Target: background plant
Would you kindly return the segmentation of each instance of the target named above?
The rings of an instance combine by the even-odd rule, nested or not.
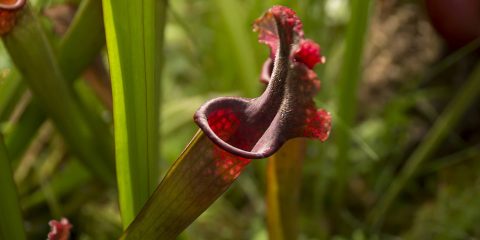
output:
[[[256,81],[262,62],[269,52],[257,42],[256,35],[250,32],[252,21],[274,4],[282,4],[295,9],[304,23],[305,32],[321,45],[327,64],[315,68],[322,81],[322,93],[317,100],[317,105],[332,110],[334,126],[332,140],[321,145],[316,142],[307,144],[300,182],[299,205],[297,222],[299,236],[309,239],[335,239],[394,238],[426,239],[430,238],[459,239],[479,237],[478,177],[479,111],[475,106],[478,101],[478,40],[462,47],[451,48],[437,35],[430,25],[422,2],[405,0],[371,1],[371,6],[358,6],[352,1],[329,0],[315,1],[203,1],[179,0],[170,2],[165,11],[164,48],[148,53],[163,57],[163,73],[157,83],[161,84],[162,94],[152,111],[159,111],[160,141],[151,143],[161,149],[158,159],[159,180],[197,130],[191,116],[205,100],[219,95],[256,96],[261,90]],[[113,147],[99,147],[93,142],[79,141],[79,126],[98,126],[94,140],[113,143],[110,81],[103,34],[101,3],[95,0],[49,1],[31,1],[30,10],[37,33],[43,35],[43,42],[27,41],[20,47],[4,37],[5,47],[1,49],[0,110],[1,130],[12,168],[28,238],[45,238],[48,228],[47,221],[53,218],[68,217],[74,226],[73,237],[81,239],[111,239],[120,237],[123,227],[119,212],[113,165],[101,166],[104,159],[113,158]],[[266,217],[269,206],[266,202],[267,160],[252,163],[232,187],[189,227],[181,237],[185,239],[265,239],[268,235]],[[59,122],[72,120],[71,115],[57,105],[75,102],[82,117],[76,117],[74,127],[60,127]],[[131,36],[117,35],[123,41],[143,41],[134,37],[142,28],[149,32],[148,23],[130,22]],[[41,92],[49,80],[58,81],[53,86],[68,90]],[[48,52],[50,58],[22,56],[21,52]],[[125,5],[125,21],[137,17],[136,10]],[[111,155],[89,163],[85,154]],[[138,130],[138,139],[146,140],[148,133]],[[133,108],[145,107],[141,102],[129,102]],[[113,177],[98,174],[98,169],[104,169]],[[358,77],[356,85],[342,83]],[[140,57],[129,53],[126,58],[132,61]],[[144,118],[130,110],[131,117]],[[350,29],[365,30],[353,35]],[[363,51],[354,53],[362,48],[360,38],[364,38]],[[362,16],[362,22],[348,16]],[[343,154],[342,162],[337,161],[339,152]],[[150,33],[162,32],[159,26]],[[57,69],[55,75],[47,69]],[[160,70],[153,63],[151,69]],[[75,16],[69,28],[67,23]],[[106,184],[97,184],[102,178]],[[383,210],[383,201],[389,206]]]

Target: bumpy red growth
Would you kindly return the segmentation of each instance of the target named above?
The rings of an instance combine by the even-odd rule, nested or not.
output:
[[[62,218],[60,221],[54,220],[49,221],[49,223],[48,223],[51,228],[50,232],[48,234],[48,240],[68,240],[70,235],[70,233],[72,226],[66,218]]]
[[[295,51],[294,56],[295,60],[304,64],[311,69],[318,63],[322,63],[322,65],[325,61],[325,59],[320,53],[320,49],[319,45],[311,40],[303,40],[300,44],[299,48]]]

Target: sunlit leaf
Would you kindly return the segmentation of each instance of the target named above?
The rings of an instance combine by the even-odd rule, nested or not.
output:
[[[160,85],[163,54],[163,35],[167,1],[148,0],[142,1],[120,0],[104,0],[104,15],[113,95],[116,160],[120,208],[124,229],[133,220],[157,185],[159,173],[159,135]]]

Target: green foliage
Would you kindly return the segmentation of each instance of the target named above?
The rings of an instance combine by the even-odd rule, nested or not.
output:
[[[157,185],[158,180],[159,150],[158,150],[161,72],[163,56],[163,31],[165,23],[166,7],[166,1],[129,1],[103,0],[110,72],[112,77],[112,88],[114,107],[114,119],[117,171],[118,176],[119,200],[124,229],[128,226],[142,207]]]
[[[478,102],[478,40],[458,50],[447,47],[430,26],[429,20],[418,1],[387,1],[375,5],[373,1],[324,0],[281,1],[229,0],[202,1],[194,0],[158,1],[94,0],[32,0],[29,7],[20,12],[16,28],[3,38],[7,52],[0,48],[0,131],[4,136],[6,150],[0,147],[0,204],[0,235],[11,229],[9,239],[45,239],[49,220],[63,216],[72,220],[75,237],[81,239],[115,239],[136,218],[122,238],[129,239],[165,238],[180,235],[178,239],[268,239],[275,231],[289,240],[297,233],[299,239],[473,239],[480,237],[477,224],[480,220],[478,160],[480,138]],[[261,65],[269,53],[251,31],[252,22],[274,3],[293,7],[303,21],[306,35],[320,44],[327,63],[314,68],[323,83],[316,104],[332,112],[333,124],[331,139],[324,143],[307,142],[303,162],[293,158],[276,159],[275,165],[256,159],[227,190],[203,184],[211,178],[194,176],[191,171],[202,171],[202,164],[212,161],[211,155],[194,153],[191,148],[201,148],[202,144],[185,147],[197,130],[192,121],[193,112],[206,100],[220,96],[255,97],[261,90],[257,81]],[[67,31],[58,35],[58,25],[70,21]],[[195,140],[209,145],[201,135],[196,135]],[[114,136],[117,174],[113,165]],[[104,100],[113,101],[113,113]],[[155,191],[161,175],[167,176]],[[290,155],[304,152],[287,150]],[[98,184],[100,179],[110,184]],[[206,190],[210,195],[199,195]],[[43,14],[48,10],[56,14]]]
[[[52,48],[39,22],[28,6],[22,12],[15,28],[4,39],[4,43],[13,61],[22,74],[30,88],[41,103],[43,108],[55,122],[57,127],[62,133],[70,146],[93,171],[106,183],[113,184],[115,175],[112,167],[113,161],[111,140],[108,131],[100,123],[92,121],[83,107],[76,98],[71,87],[65,82]]]
[[[10,165],[5,146],[4,147],[3,139],[0,134],[0,191],[3,197],[0,200],[0,235],[1,239],[17,239],[22,240],[26,239],[18,198],[16,187],[13,178]]]
[[[345,181],[348,177],[348,165],[349,159],[348,150],[351,145],[352,136],[349,132],[352,126],[356,116],[358,86],[361,79],[361,67],[363,63],[363,53],[370,15],[369,13],[372,5],[372,1],[353,1],[351,4],[350,22],[346,31],[345,41],[345,50],[338,83],[337,120],[335,121],[337,134],[335,134],[335,139],[337,147],[337,165],[336,170],[338,187],[337,185],[335,192],[337,197],[336,202],[342,202],[345,185]]]
[[[398,177],[391,185],[379,203],[376,209],[374,209],[372,219],[374,227],[382,222],[388,209],[399,193],[418,170],[423,162],[430,157],[457,124],[466,111],[474,102],[480,94],[480,65],[477,65],[466,83],[459,91],[458,95],[454,97],[443,113],[438,118],[428,133],[423,141],[413,153],[410,158],[406,161],[405,165]]]

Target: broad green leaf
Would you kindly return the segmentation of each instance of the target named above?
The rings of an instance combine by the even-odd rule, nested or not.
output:
[[[22,240],[26,239],[23,223],[22,216],[19,205],[18,197],[16,187],[14,182],[9,160],[7,158],[7,153],[3,141],[1,134],[0,137],[0,192],[2,196],[0,199],[0,239],[15,239]]]
[[[146,204],[145,206],[125,232],[121,239],[174,239],[217,199],[223,193],[224,193],[248,164],[250,160],[236,157],[222,150],[213,143],[200,130],[174,164]]]
[[[150,196],[158,182],[159,162],[159,135],[160,85],[163,54],[163,35],[167,1],[163,0],[146,0],[142,1],[120,0],[104,0],[104,17],[111,77],[114,108],[114,122],[117,176],[120,208],[124,229],[131,222]]]
[[[87,115],[85,108],[81,105],[72,89],[64,78],[52,48],[39,21],[28,5],[19,14],[16,25],[12,31],[3,38],[6,47],[13,61],[34,95],[45,111],[52,119],[56,127],[61,133],[71,149],[90,168],[94,171],[96,175],[106,183],[113,185],[115,181],[115,176],[113,165],[113,148],[108,129],[100,122],[90,120],[94,119]]]

